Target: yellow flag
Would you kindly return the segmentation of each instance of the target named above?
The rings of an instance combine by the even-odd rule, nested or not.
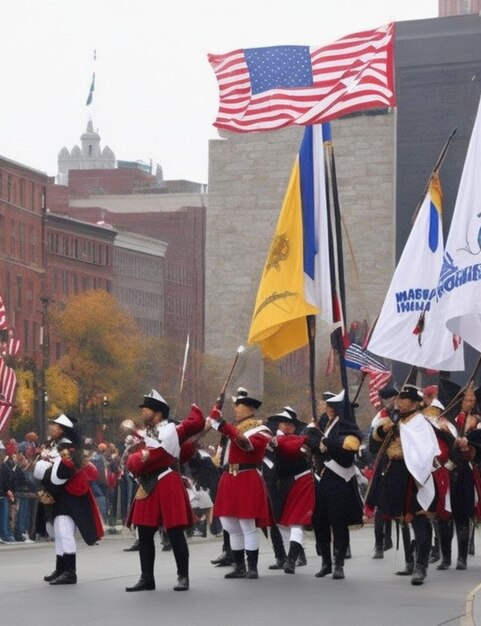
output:
[[[308,337],[306,316],[318,314],[320,310],[307,302],[304,293],[303,240],[303,227],[299,169],[299,159],[297,158],[291,176],[274,237],[264,269],[258,291],[248,339],[249,344],[257,343],[266,357],[278,359],[308,343]]]

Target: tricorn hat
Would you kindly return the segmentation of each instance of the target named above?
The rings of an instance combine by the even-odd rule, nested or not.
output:
[[[251,396],[247,390],[243,387],[239,387],[236,392],[237,396],[232,396],[232,400],[236,405],[240,404],[244,404],[248,406],[251,406],[256,409],[260,407],[263,402]]]
[[[283,422],[292,423],[296,425],[300,423],[296,412],[290,406],[285,406],[282,411],[269,417],[269,420],[275,422]]]
[[[385,387],[379,391],[379,397],[386,400],[395,397],[399,394],[399,390],[394,386],[390,385]]]
[[[399,393],[399,399],[407,399],[411,400],[415,402],[423,402],[423,395],[421,389],[420,389],[414,385],[409,384],[405,384],[402,388]]]
[[[143,403],[139,405],[139,408],[148,408],[156,412],[161,412],[166,420],[169,415],[170,408],[165,400],[156,390],[152,389],[149,394],[144,396]]]
[[[343,388],[341,392],[326,399],[326,402],[328,405],[339,404],[344,402],[345,395],[345,391]]]
[[[70,429],[74,428],[74,424],[77,420],[76,419],[67,417],[64,413],[61,413],[57,418],[50,420],[49,419],[50,423],[54,423],[59,425],[63,427],[64,428],[68,428]]]

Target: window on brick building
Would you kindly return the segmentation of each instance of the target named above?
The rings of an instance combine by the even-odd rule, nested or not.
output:
[[[8,202],[12,202],[13,198],[13,179],[12,175],[8,175],[7,184],[7,200]]]
[[[35,263],[36,259],[36,231],[35,227],[31,226],[29,228],[29,260],[31,263]]]
[[[32,350],[37,350],[39,347],[39,323],[34,321],[33,323],[32,321]]]
[[[58,283],[57,269],[52,269],[52,291],[55,292],[57,291]]]
[[[46,207],[46,188],[42,186],[41,206],[41,209],[45,209]]]
[[[75,259],[78,259],[79,257],[79,243],[77,238],[76,237],[73,241],[73,254]]]
[[[19,259],[23,261],[25,260],[25,225],[24,223],[19,221],[18,224],[18,239],[19,247],[18,245],[19,253]]]
[[[24,334],[23,339],[23,349],[26,354],[29,350],[30,349],[29,336],[29,322],[28,320],[24,320],[24,325],[23,323],[24,328],[23,333]]]
[[[23,280],[21,276],[17,276],[16,282],[17,290],[17,301],[16,305],[18,309],[22,310],[23,296]]]
[[[74,294],[78,294],[79,293],[78,286],[78,275],[75,273],[73,273],[72,278],[72,282],[73,292]]]
[[[0,171],[0,198],[4,197],[3,196],[3,172]]]
[[[68,294],[69,292],[68,276],[68,272],[66,270],[62,270],[62,289],[64,294]]]
[[[10,256],[14,257],[15,259],[16,253],[16,224],[15,220],[10,220],[10,248],[9,252]]]
[[[3,216],[1,214],[0,217],[0,253],[4,253],[5,251],[5,238],[4,225],[5,221]]]
[[[32,210],[34,210],[36,209],[35,200],[35,185],[32,181],[31,183],[30,190],[30,205]]]
[[[9,308],[11,304],[11,281],[10,272],[6,271],[5,276],[5,292],[3,295],[6,307]]]
[[[22,177],[19,181],[19,202],[20,206],[25,207],[25,181]]]

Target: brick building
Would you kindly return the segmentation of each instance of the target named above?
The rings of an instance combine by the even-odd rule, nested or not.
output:
[[[42,322],[42,305],[43,285],[45,261],[43,244],[44,238],[44,218],[46,214],[46,189],[50,179],[46,174],[2,157],[0,157],[0,292],[5,304],[8,324],[14,330],[16,338],[21,340],[21,355],[32,358],[38,366],[41,362],[41,353],[40,342]]]
[[[439,0],[438,10],[440,18],[441,17],[459,15],[481,13],[481,0]]]
[[[164,320],[163,327],[163,336],[176,342],[184,344],[189,333],[192,349],[204,351],[205,248],[206,192],[205,185],[188,181],[164,181],[158,172],[155,176],[141,167],[74,171],[70,171],[68,185],[50,185],[49,190],[49,207],[57,213],[68,215],[87,222],[96,223],[103,220],[119,231],[133,233],[159,240],[159,250],[164,250],[163,263],[164,272],[163,299]]]

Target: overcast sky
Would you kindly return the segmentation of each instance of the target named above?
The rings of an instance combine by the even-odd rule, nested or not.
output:
[[[218,92],[214,74],[207,60],[207,52],[222,53],[238,48],[288,44],[324,45],[350,33],[380,26],[388,22],[437,17],[438,0],[37,0],[0,0],[0,155],[53,175],[57,175],[57,154],[64,145],[70,149],[77,144],[91,114],[104,146],[109,144],[118,159],[152,161],[161,163],[165,178],[183,178],[207,183],[208,169],[208,140],[219,136],[212,124],[217,114]],[[96,79],[93,106],[85,106],[95,64]],[[97,61],[93,61],[93,49],[97,50]]]

